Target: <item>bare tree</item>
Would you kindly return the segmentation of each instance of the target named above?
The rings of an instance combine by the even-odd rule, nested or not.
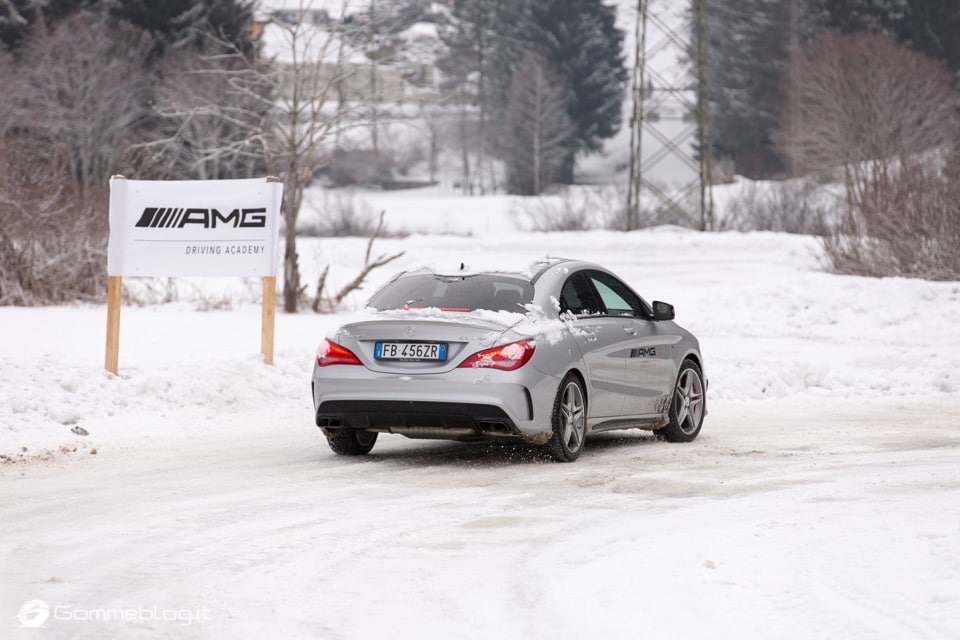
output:
[[[377,225],[370,234],[366,248],[364,259],[364,267],[353,279],[336,292],[331,294],[326,292],[326,282],[329,272],[329,264],[323,271],[319,278],[315,295],[312,304],[312,309],[316,312],[334,312],[340,310],[345,298],[351,293],[361,289],[368,275],[374,270],[388,264],[406,254],[402,251],[394,254],[382,254],[371,260],[372,246],[383,230],[385,212],[381,211]]]
[[[4,80],[4,99],[17,105],[7,125],[17,129],[21,137],[29,136],[46,149],[67,161],[68,178],[78,183],[81,197],[86,197],[91,189],[104,185],[113,171],[122,166],[129,156],[131,145],[149,112],[146,102],[148,82],[144,72],[145,59],[151,44],[149,37],[142,32],[101,15],[82,12],[61,21],[50,32],[41,24],[36,25],[23,48],[17,71]]]
[[[212,93],[195,94],[192,100],[173,100],[164,105],[163,113],[181,120],[182,127],[199,126],[212,119],[229,126],[234,133],[226,140],[209,139],[214,143],[200,154],[199,161],[222,159],[225,155],[258,153],[269,173],[279,175],[285,183],[282,208],[285,241],[283,291],[283,307],[286,312],[296,312],[303,292],[296,245],[297,223],[305,192],[315,172],[329,154],[325,142],[344,125],[348,116],[359,104],[341,100],[340,89],[347,73],[345,58],[351,36],[348,30],[340,28],[349,9],[349,0],[343,0],[339,20],[315,21],[312,0],[301,0],[296,9],[285,11],[284,19],[272,21],[268,26],[278,57],[268,62],[246,55],[225,41],[217,40],[210,48],[218,53],[206,56],[204,66],[193,73],[211,86],[224,88]]]
[[[79,299],[96,300],[104,291],[107,226],[107,178],[131,158],[131,146],[147,115],[143,66],[150,40],[142,34],[94,13],[81,13],[66,19],[51,30],[37,23],[14,58],[11,54],[0,59],[0,77],[5,78],[0,98],[0,304],[36,304]]]
[[[842,168],[850,206],[855,206],[891,177],[891,170],[915,154],[938,147],[951,140],[954,114],[952,79],[945,66],[899,44],[887,35],[863,33],[852,35],[829,33],[816,38],[794,67],[794,76],[787,89],[786,110],[783,117],[785,124],[777,137],[786,156],[794,159],[801,171],[821,171]],[[804,123],[800,128],[792,125],[797,122]]]
[[[547,185],[559,178],[564,160],[569,156],[574,133],[572,122],[567,112],[568,95],[561,77],[553,71],[545,57],[536,53],[529,53],[515,73],[511,82],[507,118],[507,128],[510,140],[507,160],[508,186],[511,193],[539,195]]]
[[[756,230],[818,235],[823,233],[826,208],[816,191],[817,185],[811,179],[795,179],[780,182],[760,184],[746,180],[740,190],[727,199],[719,230],[752,231]]]
[[[140,143],[137,147],[144,166],[154,178],[180,178],[187,176],[202,180],[255,177],[266,172],[262,140],[252,132],[269,130],[274,112],[269,83],[242,82],[237,86],[232,82],[259,63],[230,51],[217,50],[223,45],[216,41],[208,41],[206,53],[198,54],[193,48],[169,52],[158,69],[159,82],[155,90],[154,116],[158,119],[154,139]]]
[[[103,186],[93,196],[91,187],[87,188],[88,203],[84,204],[78,183],[64,180],[63,175],[69,164],[65,159],[50,154],[38,155],[30,148],[31,143],[9,135],[4,137],[0,157],[0,305],[30,305],[81,300],[93,301],[101,298],[106,284],[106,191]]]
[[[936,277],[957,273],[958,210],[956,196],[960,191],[960,176],[944,170],[944,151],[957,143],[957,96],[949,70],[943,65],[902,46],[888,36],[875,34],[827,34],[817,39],[796,66],[797,79],[788,88],[787,113],[780,139],[788,157],[796,158],[802,171],[841,170],[845,188],[846,206],[824,246],[836,269],[850,273]],[[798,121],[804,126],[789,126]]]
[[[897,170],[897,178],[885,188],[883,209],[875,209],[869,205],[842,216],[835,231],[823,239],[827,257],[838,272],[859,275],[917,277],[938,280],[960,280],[960,160],[955,150],[950,158],[945,159],[931,158],[925,163],[913,163]]]
[[[344,121],[350,105],[336,100],[338,84],[345,74],[346,35],[341,32],[320,30],[304,18],[310,3],[302,1],[300,5],[300,19],[293,23],[276,23],[285,50],[290,56],[279,69],[268,76],[276,88],[278,114],[276,125],[267,138],[265,157],[269,168],[280,173],[285,181],[283,210],[285,226],[284,284],[283,298],[285,312],[296,312],[301,291],[301,282],[296,245],[296,225],[304,195],[320,157],[323,143]],[[348,9],[349,0],[345,0],[342,6],[341,21]]]

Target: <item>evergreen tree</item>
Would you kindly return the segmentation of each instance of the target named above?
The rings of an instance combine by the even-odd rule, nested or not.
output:
[[[568,114],[575,128],[574,143],[563,164],[559,177],[562,182],[572,182],[575,153],[580,152],[595,152],[600,150],[603,139],[612,137],[619,129],[627,75],[624,65],[623,32],[616,27],[616,7],[606,5],[600,0],[532,0],[530,4],[529,23],[525,26],[531,40],[529,49],[542,51],[570,88],[570,100]]]
[[[0,43],[11,50],[19,46],[34,22],[42,16],[48,27],[52,27],[62,19],[83,8],[96,5],[99,0],[0,0]]]
[[[708,4],[710,77],[712,107],[714,151],[717,157],[733,159],[738,173],[752,177],[764,177],[780,172],[784,166],[774,148],[772,133],[778,123],[783,102],[782,75],[787,57],[789,10],[788,0],[716,0]]]
[[[847,35],[862,32],[887,33],[895,36],[900,29],[903,20],[909,11],[910,0],[807,0],[806,17],[809,37],[824,31],[837,31]]]
[[[8,50],[16,47],[27,33],[31,24],[41,14],[42,0],[5,0],[0,3],[0,41]]]
[[[254,0],[166,0],[162,2],[147,0],[0,0],[0,43],[10,50],[18,46],[32,24],[41,16],[51,29],[56,23],[82,9],[107,7],[114,17],[122,19],[150,33],[157,42],[157,53],[162,54],[166,46],[202,45],[204,33],[211,33],[230,42],[245,54],[253,52],[251,28]]]
[[[714,152],[719,157],[733,158],[739,173],[753,177],[769,176],[781,172],[781,161],[771,140],[783,113],[784,90],[790,73],[788,44],[791,39],[790,11],[800,14],[795,22],[800,50],[807,49],[819,34],[832,31],[847,34],[867,32],[889,34],[904,44],[933,58],[944,60],[954,70],[960,70],[960,40],[956,36],[960,28],[960,2],[937,0],[715,0],[709,4],[710,24],[710,71],[714,133]]]
[[[622,104],[627,77],[622,49],[624,33],[616,27],[616,9],[600,0],[455,0],[452,9],[454,27],[444,37],[449,53],[440,62],[440,69],[458,82],[477,77],[476,96],[484,117],[491,125],[485,128],[484,139],[502,155],[507,155],[514,144],[504,129],[513,75],[531,51],[541,53],[569,89],[567,111],[574,133],[557,177],[562,182],[572,182],[575,153],[599,151],[604,139],[611,137],[619,130]]]
[[[464,79],[473,74],[480,73],[490,79],[489,99],[502,107],[506,102],[510,76],[530,48],[529,36],[523,32],[529,21],[529,5],[532,0],[453,0],[449,23],[440,31],[441,38],[448,51],[438,59],[438,67],[453,80]]]
[[[162,3],[149,0],[104,0],[110,4],[112,15],[128,22],[150,33],[157,43],[155,54],[162,56],[167,47],[179,48],[186,46],[204,47],[206,35],[211,34],[228,42],[247,56],[254,51],[251,26],[253,17],[254,0],[166,0]]]
[[[957,35],[960,31],[960,3],[955,0],[909,0],[909,10],[903,18],[898,36],[901,41],[933,58],[944,60],[953,71],[960,71],[960,39]]]

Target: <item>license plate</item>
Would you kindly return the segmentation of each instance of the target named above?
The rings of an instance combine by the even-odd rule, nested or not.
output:
[[[383,360],[409,361],[413,362],[424,361],[446,361],[447,355],[448,343],[394,342],[375,342],[375,359]]]

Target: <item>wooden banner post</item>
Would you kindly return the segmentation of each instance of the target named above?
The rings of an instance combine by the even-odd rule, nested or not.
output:
[[[108,276],[107,305],[107,322],[105,368],[114,375],[118,374],[119,347],[120,315],[122,296],[122,276]]]
[[[276,276],[268,276],[262,278],[263,285],[262,302],[261,350],[266,365],[274,365],[274,339],[276,308]]]

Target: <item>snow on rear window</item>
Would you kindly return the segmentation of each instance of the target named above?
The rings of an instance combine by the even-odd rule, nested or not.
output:
[[[498,274],[481,274],[458,276],[448,276],[432,274],[417,274],[401,277],[386,285],[370,299],[369,306],[379,310],[435,308],[450,311],[473,311],[479,309],[520,313],[525,312],[525,305],[532,303],[534,288],[531,283],[519,278]]]

